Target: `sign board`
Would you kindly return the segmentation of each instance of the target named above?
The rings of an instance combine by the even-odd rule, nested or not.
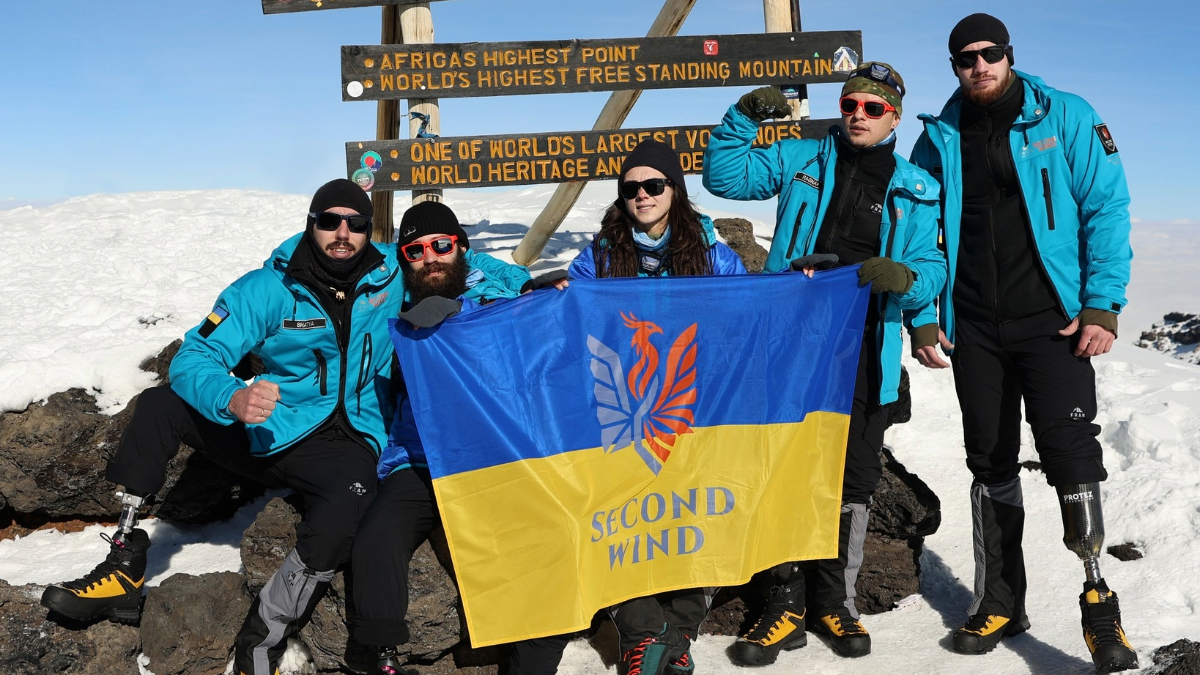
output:
[[[788,33],[521,42],[342,46],[342,94],[345,101],[417,98],[439,98],[729,86],[748,86],[842,82],[858,64],[862,41],[860,30]]]
[[[262,0],[262,9],[264,14],[275,14],[328,9],[351,8],[390,5],[409,5],[416,4],[422,0]]]
[[[713,126],[705,125],[574,132],[565,132],[352,142],[346,144],[347,175],[365,189],[391,191],[418,189],[511,186],[593,180],[617,179],[624,157],[641,141],[651,138],[670,144],[679,154],[684,173],[699,174],[703,169],[703,155]],[[765,122],[761,124],[755,145],[761,147],[787,138],[822,138],[839,119]]]

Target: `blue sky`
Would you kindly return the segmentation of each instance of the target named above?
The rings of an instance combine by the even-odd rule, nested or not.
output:
[[[344,142],[374,138],[375,103],[340,101],[339,46],[379,43],[380,9],[345,9],[265,16],[256,0],[69,2],[5,2],[0,55],[0,208],[96,193],[184,189],[249,188],[304,194],[344,170]],[[863,30],[865,58],[889,61],[902,73],[909,88],[898,148],[905,155],[921,130],[915,114],[939,110],[956,85],[945,52],[949,29],[966,13],[986,10],[1008,23],[1019,68],[1088,99],[1109,125],[1123,157],[1132,191],[1134,217],[1146,221],[1200,220],[1195,193],[1200,140],[1194,120],[1200,107],[1200,69],[1190,48],[1200,27],[1200,3],[1188,0],[1153,2],[1053,0],[969,4],[936,0],[913,3],[861,1],[855,3],[802,1],[805,30]],[[533,40],[643,36],[658,11],[660,1],[450,0],[431,3],[437,42]],[[443,100],[443,135],[588,130],[608,94],[596,93]],[[745,89],[713,88],[645,92],[625,125],[714,124]],[[681,34],[755,33],[763,31],[762,0],[698,0]],[[810,86],[813,117],[835,117],[837,85]],[[731,207],[700,192],[698,183],[690,190],[702,206]]]

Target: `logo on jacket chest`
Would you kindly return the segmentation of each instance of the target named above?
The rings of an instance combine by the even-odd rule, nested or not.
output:
[[[821,182],[817,179],[800,171],[799,171],[794,176],[793,181],[801,182],[815,189],[819,190],[821,186]]]
[[[386,301],[389,295],[389,291],[384,291],[384,292],[368,297],[368,301],[373,307],[378,308]]]

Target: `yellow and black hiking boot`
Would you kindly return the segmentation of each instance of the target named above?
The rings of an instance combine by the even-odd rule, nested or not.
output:
[[[1029,629],[1030,625],[1027,617],[1022,616],[1019,620],[1012,620],[1007,617],[989,614],[976,614],[970,616],[964,626],[955,631],[952,638],[954,650],[962,654],[982,654],[992,651],[1002,638],[1022,633]]]
[[[140,619],[147,550],[151,543],[145,530],[133,529],[128,535],[111,537],[100,534],[110,545],[110,551],[105,560],[87,575],[79,579],[48,586],[41,597],[41,605],[74,620],[86,621],[105,616],[124,624],[137,624]]]
[[[1083,592],[1080,597],[1083,634],[1098,673],[1109,673],[1138,668],[1137,656],[1127,639],[1121,625],[1119,606],[1116,594],[1108,589],[1102,579],[1098,584],[1085,583]]]
[[[834,652],[840,656],[850,658],[862,656],[869,654],[871,650],[871,640],[870,636],[859,620],[853,617],[845,607],[821,615],[812,627],[814,632],[827,637]]]
[[[807,644],[803,604],[803,592],[782,585],[771,588],[767,605],[763,614],[751,629],[735,641],[732,652],[732,659],[736,664],[744,666],[762,666],[774,663],[780,651],[799,649]]]

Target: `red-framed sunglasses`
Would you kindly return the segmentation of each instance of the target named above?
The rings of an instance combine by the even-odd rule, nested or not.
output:
[[[428,242],[415,242],[402,246],[400,250],[404,259],[410,262],[417,262],[423,260],[427,248],[437,257],[444,257],[455,251],[457,240],[457,235],[447,235]]]
[[[862,101],[847,97],[842,97],[839,102],[840,110],[843,115],[848,116],[852,115],[861,107],[864,113],[868,118],[875,119],[879,119],[887,112],[896,112],[895,107],[889,104],[875,101]]]

